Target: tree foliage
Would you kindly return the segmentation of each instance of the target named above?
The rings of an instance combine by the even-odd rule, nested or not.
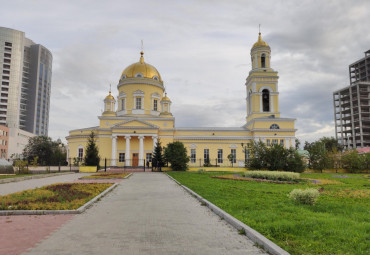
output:
[[[176,141],[178,142],[169,143],[165,149],[164,152],[165,157],[166,161],[170,163],[171,165],[172,170],[177,171],[185,171],[187,168],[187,163],[189,162],[189,158],[187,155],[187,151],[183,143]]]
[[[88,166],[97,166],[99,169],[100,161],[99,151],[95,141],[95,135],[93,131],[92,131],[89,137],[88,142],[85,149],[85,155],[83,160],[85,165]]]
[[[33,162],[33,164],[37,162],[38,165],[56,165],[60,164],[64,165],[66,161],[66,153],[63,144],[53,141],[52,141],[50,137],[44,136],[36,136],[30,138],[28,142],[23,151],[23,155],[25,160],[29,162]]]
[[[359,154],[356,150],[352,150],[352,151],[346,153],[342,155],[342,160],[343,168],[351,172],[352,173],[358,172],[364,170],[369,170],[370,153],[363,154]]]
[[[164,165],[164,161],[163,148],[161,145],[160,139],[158,139],[154,149],[152,160],[152,166],[157,170],[158,170]]]
[[[338,140],[333,137],[323,137],[319,139],[319,142],[322,142],[324,144],[325,148],[328,152],[334,152],[334,153],[338,152],[342,152],[343,150],[343,146],[340,144],[339,144]]]
[[[317,170],[321,170],[321,171],[326,168],[329,167],[330,163],[329,158],[329,154],[328,150],[327,150],[324,142],[320,140],[311,143],[305,142],[305,144],[304,149],[308,151],[309,155],[309,168],[311,168]]]
[[[252,169],[266,169],[274,171],[281,170],[285,171],[298,172],[303,172],[305,168],[305,165],[301,157],[296,150],[292,148],[286,150],[283,146],[276,144],[268,148],[263,142],[260,141],[251,143],[250,158],[249,162],[247,166]]]

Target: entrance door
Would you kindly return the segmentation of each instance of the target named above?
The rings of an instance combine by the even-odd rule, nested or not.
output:
[[[133,160],[132,165],[133,167],[137,167],[138,165],[138,153],[133,153]]]

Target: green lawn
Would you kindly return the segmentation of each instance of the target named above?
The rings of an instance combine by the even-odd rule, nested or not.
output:
[[[40,175],[49,174],[51,173],[46,173],[34,174],[30,173],[28,174],[23,174],[7,175],[0,175],[0,179],[14,178],[21,177],[29,176]]]
[[[0,179],[14,178],[27,176],[31,176],[33,174],[17,174],[15,175],[0,175]]]
[[[202,173],[180,172],[169,172],[168,174],[203,197],[221,208],[243,222],[261,233],[287,251],[292,254],[370,254],[369,244],[370,240],[370,182],[369,175],[353,174],[344,174],[350,178],[331,177],[335,175],[345,175],[343,174],[302,174],[300,177],[314,179],[323,179],[340,182],[336,184],[280,184],[246,181],[227,180],[210,178],[214,176],[231,173]],[[318,202],[313,206],[297,204],[287,198],[290,191],[296,188],[310,188],[322,188]]]

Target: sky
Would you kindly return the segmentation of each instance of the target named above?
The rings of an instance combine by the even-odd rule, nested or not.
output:
[[[97,116],[101,115],[104,99],[112,84],[112,95],[118,96],[117,84],[122,71],[129,65],[139,61],[142,39],[145,62],[155,66],[161,75],[167,92],[172,102],[171,110],[176,120],[175,127],[238,127],[245,124],[246,112],[246,93],[245,82],[251,68],[250,49],[257,40],[260,23],[262,37],[271,47],[271,66],[279,75],[279,93],[281,117],[296,118],[297,137],[303,145],[305,140],[311,142],[325,136],[335,136],[332,92],[349,85],[348,65],[364,57],[364,52],[370,49],[370,14],[370,1],[350,0],[289,1],[209,0],[165,1],[88,0],[61,1],[39,0],[0,0],[0,26],[26,32],[26,37],[48,48],[53,53],[53,65],[49,128],[49,135],[55,140],[59,138],[64,141],[70,130],[100,125]]]

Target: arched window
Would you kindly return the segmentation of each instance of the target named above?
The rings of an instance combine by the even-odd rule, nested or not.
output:
[[[270,127],[270,129],[279,129],[279,126],[276,124],[272,124]]]
[[[141,78],[144,77],[142,73],[138,73],[134,76],[137,77]]]
[[[266,67],[266,58],[264,52],[261,56],[261,67],[264,68]]]
[[[266,89],[265,88],[262,92],[262,100],[263,108],[263,112],[269,112],[270,110],[270,98],[269,91]]]

